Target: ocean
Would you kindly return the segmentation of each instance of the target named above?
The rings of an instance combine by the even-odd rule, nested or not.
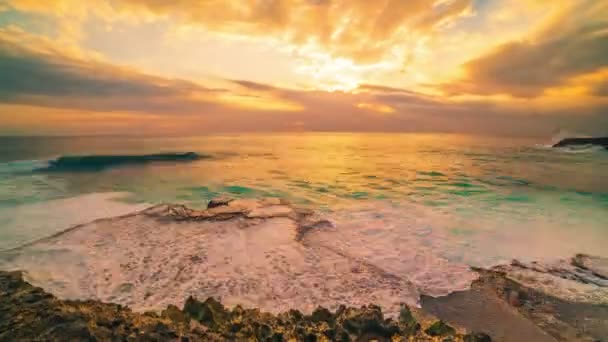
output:
[[[444,265],[491,266],[517,258],[522,261],[559,259],[582,253],[608,257],[608,151],[593,148],[555,149],[550,147],[551,139],[514,139],[446,134],[403,134],[296,133],[292,134],[258,134],[168,138],[112,137],[0,137],[0,250],[11,249],[97,218],[120,215],[160,203],[181,203],[198,208],[204,207],[211,198],[222,196],[241,198],[277,197],[287,199],[296,206],[313,209],[325,216],[339,228],[326,242],[394,273],[407,274],[441,293],[451,290],[450,284],[458,283],[451,277],[448,284],[439,271],[446,272]],[[157,162],[104,166],[86,169],[45,170],[50,161],[62,156],[110,155],[137,155],[191,151],[203,157],[195,161]]]

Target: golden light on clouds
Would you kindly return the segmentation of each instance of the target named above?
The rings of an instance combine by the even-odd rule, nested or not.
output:
[[[111,0],[0,0],[0,122],[11,131],[44,131],[44,125],[11,117],[15,105],[49,112],[38,116],[50,131],[60,131],[57,110],[65,110],[82,119],[72,121],[110,133],[123,121],[181,130],[169,123],[188,119],[195,130],[278,130],[293,127],[321,130],[449,130],[475,131],[494,120],[506,122],[509,117],[528,120],[539,134],[576,119],[576,126],[591,130],[606,122],[608,61],[608,2],[587,0],[408,0],[251,0],[201,1]],[[122,119],[109,113],[128,113]],[[469,127],[459,127],[465,122],[477,122]]]
[[[225,93],[218,97],[217,100],[229,107],[233,107],[245,109],[256,110],[279,111],[283,112],[300,111],[304,108],[297,103],[292,102],[270,97],[262,97],[258,95],[249,95]]]
[[[378,113],[387,114],[394,113],[395,109],[387,105],[382,104],[378,103],[360,103],[356,105],[359,108],[368,110],[373,111]]]

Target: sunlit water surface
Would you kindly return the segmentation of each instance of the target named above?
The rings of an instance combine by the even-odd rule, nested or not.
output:
[[[410,134],[280,134],[269,135],[216,136],[189,138],[0,138],[0,249],[8,249],[96,218],[122,214],[159,202],[176,202],[201,207],[211,198],[221,195],[240,197],[281,197],[322,212],[339,226],[342,236],[332,236],[338,246],[356,245],[358,254],[400,272],[409,272],[412,258],[427,258],[430,250],[436,259],[452,263],[485,266],[516,258],[525,260],[554,259],[580,252],[608,256],[608,153],[597,149],[557,150],[545,146],[551,141],[506,139],[452,135]],[[142,154],[175,151],[193,151],[211,157],[190,163],[161,163],[111,168],[99,171],[42,173],[34,171],[59,155]]]

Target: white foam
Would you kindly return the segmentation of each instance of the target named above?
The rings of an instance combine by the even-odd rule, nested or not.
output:
[[[43,237],[48,236],[75,225],[82,224],[101,218],[123,215],[135,211],[144,209],[150,204],[132,204],[116,201],[116,199],[128,195],[128,193],[114,192],[92,193],[73,197],[17,206],[6,208],[0,208],[0,218],[3,222],[0,232],[0,250],[17,247],[18,246]]]
[[[320,304],[334,310],[340,304],[355,306],[373,303],[382,305],[388,315],[396,315],[402,302],[417,306],[420,292],[432,295],[440,295],[467,288],[476,276],[466,265],[452,263],[440,257],[424,241],[431,238],[413,222],[409,233],[401,228],[363,219],[369,212],[360,212],[352,216],[337,214],[333,218],[338,226],[334,229],[325,227],[311,230],[297,241],[295,221],[285,217],[222,222],[161,221],[143,214],[95,222],[17,251],[2,264],[2,268],[27,270],[27,279],[63,298],[92,298],[128,305],[137,310],[161,309],[168,304],[181,305],[190,294],[198,298],[219,297],[228,305],[240,304],[274,312],[295,308],[308,312]]]

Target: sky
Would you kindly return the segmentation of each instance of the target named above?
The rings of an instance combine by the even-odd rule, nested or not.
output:
[[[190,135],[229,132],[270,132],[331,131],[375,132],[433,132],[548,137],[560,131],[584,135],[608,135],[608,0],[170,0],[0,0],[0,135],[86,135],[93,134]]]

